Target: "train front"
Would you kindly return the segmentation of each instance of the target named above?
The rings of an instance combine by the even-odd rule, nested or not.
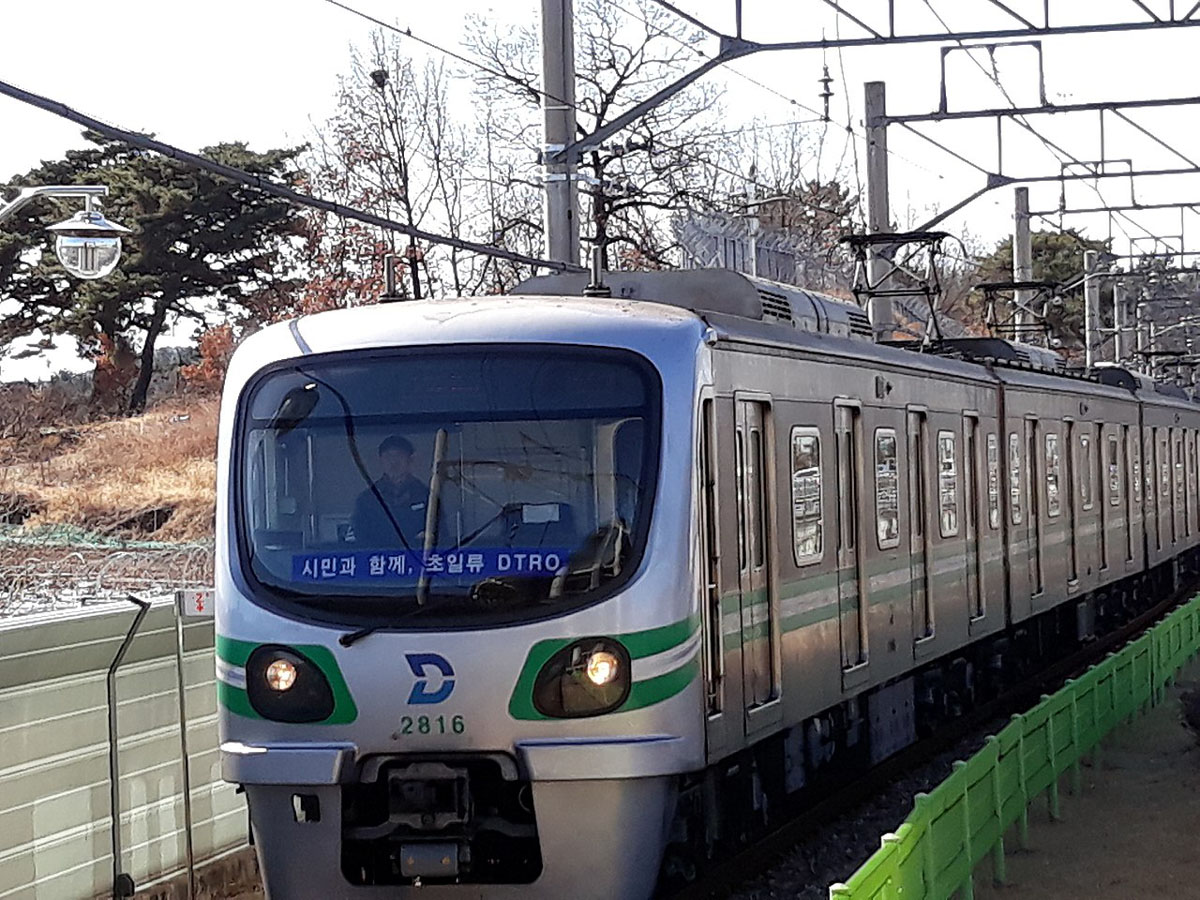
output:
[[[606,301],[503,299],[404,304],[323,314],[259,332],[239,349],[230,368],[222,414],[218,484],[217,645],[223,776],[247,789],[254,840],[269,898],[436,897],[642,897],[651,894],[665,842],[677,775],[703,766],[697,575],[692,561],[693,423],[703,325],[688,313]]]

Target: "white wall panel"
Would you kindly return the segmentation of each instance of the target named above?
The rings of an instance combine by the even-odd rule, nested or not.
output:
[[[0,620],[0,900],[84,900],[111,892],[111,855],[105,674],[137,610],[130,604],[67,614],[59,613]],[[174,649],[175,633],[170,601],[154,602],[118,673],[123,868],[140,885],[181,872],[185,862],[182,778]],[[219,779],[212,623],[199,621],[185,630],[185,671],[195,851],[200,862],[246,843],[247,820],[244,799]]]

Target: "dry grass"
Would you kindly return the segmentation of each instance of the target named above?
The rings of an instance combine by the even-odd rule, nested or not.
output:
[[[42,436],[39,457],[0,467],[0,492],[32,501],[37,511],[23,523],[29,528],[57,524],[77,525],[99,533],[164,540],[193,540],[212,536],[215,496],[215,455],[218,403],[214,398],[167,401],[142,416],[74,427]]]

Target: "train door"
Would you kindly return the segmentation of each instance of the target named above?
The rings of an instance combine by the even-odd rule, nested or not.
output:
[[[860,526],[859,517],[861,490],[861,407],[840,400],[835,406],[835,435],[837,450],[838,564],[838,598],[843,686],[847,688],[865,679],[868,656],[866,594],[860,563]]]
[[[1045,467],[1039,445],[1039,424],[1036,418],[1026,418],[1025,423],[1025,433],[1027,453],[1028,480],[1027,484],[1028,494],[1029,526],[1027,530],[1029,575],[1032,596],[1036,596],[1042,593],[1044,589],[1042,555],[1044,532],[1040,501],[1042,480],[1045,476]]]
[[[965,522],[964,539],[966,560],[965,571],[967,585],[968,621],[984,616],[983,588],[980,572],[980,541],[981,537],[979,493],[979,422],[977,413],[966,413],[963,419],[964,450],[963,455],[964,515]]]
[[[1183,444],[1182,429],[1177,427],[1170,429],[1172,472],[1172,496],[1171,503],[1172,525],[1172,538],[1173,544],[1179,544],[1185,536],[1184,519],[1184,479]]]
[[[1116,434],[1105,435],[1101,425],[1100,435],[1105,447],[1103,455],[1098,454],[1098,477],[1100,512],[1100,569],[1102,573],[1109,568],[1110,542],[1110,528],[1114,520],[1115,508],[1120,506],[1120,475],[1118,444]]]
[[[705,399],[702,404],[700,428],[699,464],[700,558],[700,575],[703,580],[702,591],[704,642],[703,667],[705,682],[705,703],[708,716],[719,716],[723,708],[723,691],[724,659],[722,609],[719,582],[719,552],[716,469],[714,453],[716,432],[712,399]]]
[[[928,517],[929,474],[930,454],[927,410],[910,406],[907,413],[907,440],[909,473],[908,492],[910,555],[910,575],[914,652],[918,656],[923,643],[927,648],[935,631],[930,567],[932,551]]]
[[[1157,467],[1158,489],[1154,503],[1158,512],[1158,550],[1175,543],[1175,517],[1171,515],[1171,443],[1170,428],[1154,428],[1154,463]]]
[[[1134,531],[1136,520],[1136,510],[1135,503],[1140,503],[1141,495],[1141,480],[1140,465],[1135,463],[1136,443],[1130,440],[1131,427],[1125,424],[1122,428],[1122,437],[1124,445],[1123,461],[1124,465],[1122,482],[1125,486],[1125,501],[1124,508],[1126,549],[1126,564],[1133,563],[1135,559]]]
[[[1078,581],[1078,517],[1077,483],[1078,475],[1077,454],[1075,438],[1076,432],[1076,424],[1074,420],[1064,419],[1066,468],[1065,489],[1067,504],[1067,558],[1068,564],[1067,579],[1069,584]]]
[[[747,713],[771,701],[776,696],[775,657],[776,631],[775,599],[772,595],[768,524],[772,522],[768,470],[769,450],[767,434],[768,405],[758,400],[738,400],[735,439],[735,458],[738,498],[739,576],[744,703]]]
[[[1148,565],[1158,561],[1157,555],[1163,548],[1163,531],[1159,509],[1159,467],[1158,428],[1147,427],[1144,439],[1144,450],[1142,454],[1144,473],[1144,490],[1143,513],[1145,517],[1153,516],[1153,547],[1156,555],[1153,560],[1148,560]],[[1149,546],[1150,529],[1147,525],[1147,543]]]
[[[1195,431],[1188,428],[1185,432],[1186,450],[1185,483],[1186,521],[1185,531],[1189,537],[1197,532],[1196,517],[1197,501],[1196,492],[1200,487],[1195,477],[1197,448]]]

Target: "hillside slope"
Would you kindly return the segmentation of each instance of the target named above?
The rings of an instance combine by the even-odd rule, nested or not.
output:
[[[52,526],[69,526],[112,537],[175,541],[205,540],[212,537],[215,497],[215,458],[218,403],[215,398],[170,399],[144,415],[90,424],[42,429],[0,443],[0,501],[0,523],[21,526],[25,532],[46,531]]]

